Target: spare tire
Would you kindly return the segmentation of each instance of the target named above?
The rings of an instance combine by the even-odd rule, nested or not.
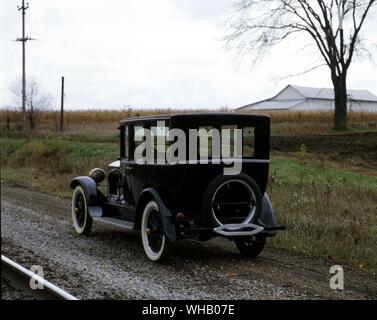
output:
[[[240,173],[241,174],[230,176],[220,175],[215,177],[210,183],[206,189],[203,198],[203,205],[204,215],[209,217],[210,223],[215,226],[218,226],[226,224],[255,223],[260,217],[262,206],[262,195],[259,187],[255,180],[246,174]]]

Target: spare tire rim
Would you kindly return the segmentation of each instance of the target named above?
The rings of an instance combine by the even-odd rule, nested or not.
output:
[[[230,179],[219,185],[213,195],[212,200],[212,214],[215,221],[218,225],[222,225],[230,223],[238,223],[245,224],[250,223],[255,215],[256,209],[256,196],[251,186],[245,181],[238,179]]]

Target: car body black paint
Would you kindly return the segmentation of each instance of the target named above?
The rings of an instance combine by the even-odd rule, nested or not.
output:
[[[212,232],[213,228],[205,218],[208,212],[203,212],[202,205],[204,192],[209,183],[217,176],[222,175],[225,164],[167,164],[138,164],[133,160],[134,143],[133,138],[134,126],[139,125],[149,127],[159,121],[164,121],[169,128],[178,128],[188,133],[188,129],[196,129],[200,126],[210,125],[215,128],[226,125],[237,125],[241,127],[254,127],[254,153],[252,157],[242,158],[242,173],[246,174],[252,178],[257,184],[263,197],[261,214],[258,221],[262,225],[275,226],[275,215],[268,197],[265,193],[268,179],[269,159],[270,117],[263,115],[252,115],[225,113],[201,113],[199,114],[183,114],[126,118],[120,122],[120,149],[119,166],[110,165],[108,172],[109,191],[107,195],[102,195],[93,179],[81,176],[72,180],[71,189],[80,184],[87,194],[89,213],[93,216],[111,217],[122,220],[133,222],[136,230],[140,228],[140,211],[146,199],[154,199],[159,205],[163,219],[164,233],[170,241],[175,241],[181,237],[192,237],[202,239],[207,239],[217,235]],[[176,213],[182,213],[186,219],[182,222],[176,221]],[[116,185],[109,178],[109,173],[114,174],[114,169],[117,176]],[[275,236],[276,231],[265,232],[265,236]],[[129,139],[126,144],[129,149],[125,150],[125,138]],[[123,136],[127,128],[128,136]],[[119,191],[114,195],[114,189]]]

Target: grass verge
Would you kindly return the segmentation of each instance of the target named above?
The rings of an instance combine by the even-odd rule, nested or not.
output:
[[[271,171],[268,192],[274,207],[279,223],[287,224],[288,228],[285,232],[281,232],[271,243],[276,246],[318,257],[327,257],[338,263],[346,263],[363,270],[363,268],[377,270],[377,256],[375,248],[377,247],[377,177],[360,174],[343,170],[326,169],[317,164],[313,164],[296,160],[276,159],[271,162]]]

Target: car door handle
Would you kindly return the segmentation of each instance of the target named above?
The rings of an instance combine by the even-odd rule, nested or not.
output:
[[[128,170],[132,170],[132,167],[127,166],[125,169]]]

